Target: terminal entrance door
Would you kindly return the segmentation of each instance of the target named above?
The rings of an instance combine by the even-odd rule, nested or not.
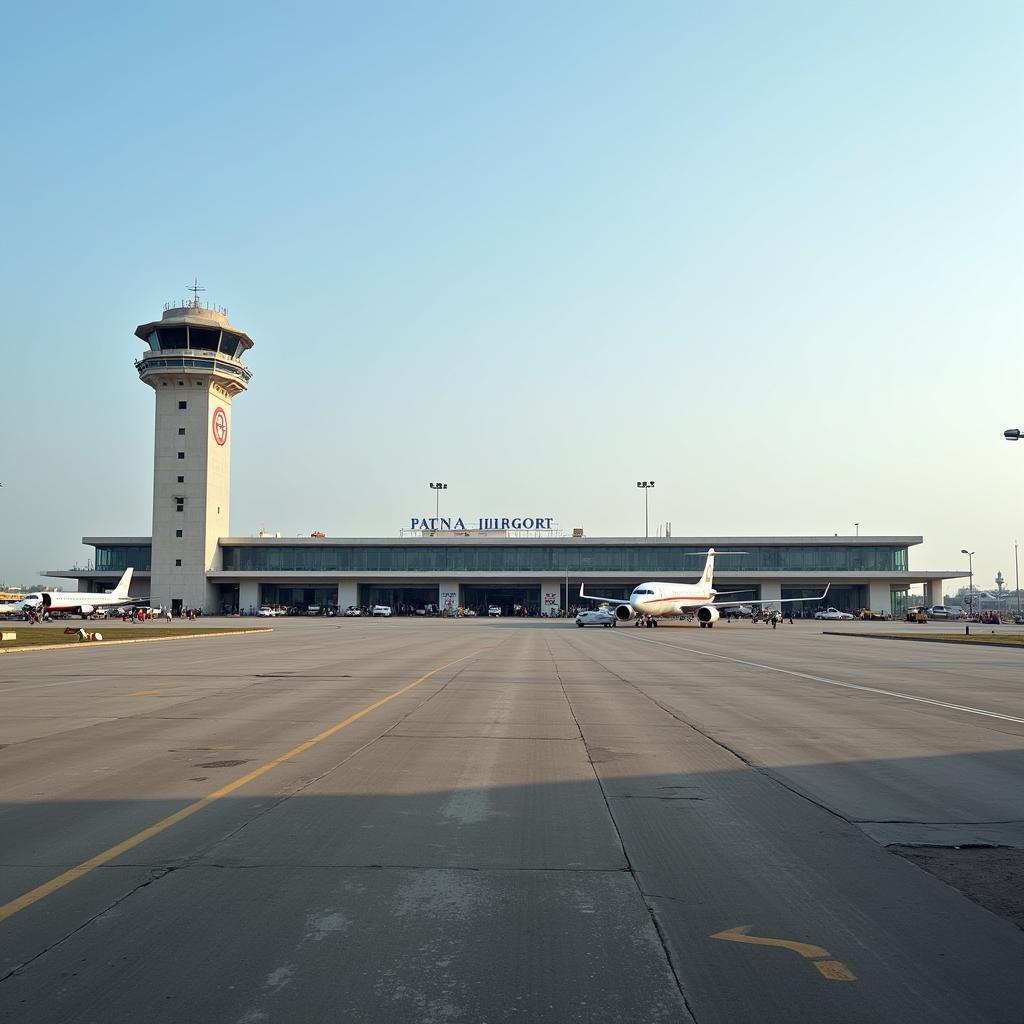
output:
[[[437,586],[429,587],[391,587],[372,585],[360,585],[359,590],[361,607],[371,608],[376,605],[391,606],[394,615],[414,614],[419,610],[431,609],[431,614],[436,613],[439,599],[439,591]]]
[[[539,615],[542,610],[539,584],[528,586],[480,586],[464,584],[461,589],[463,606],[474,611],[480,616],[486,616],[490,606],[500,606],[502,616],[511,616],[517,614],[515,610],[516,606],[527,609],[530,615]]]
[[[808,598],[808,600],[786,606],[786,610],[793,609],[794,617],[811,618],[818,609],[830,606],[851,614],[855,614],[868,605],[868,587],[863,585],[831,585],[824,601],[812,600],[819,597],[823,588],[819,587],[809,588],[781,588],[781,598]]]
[[[228,614],[233,614],[238,612],[239,608],[239,584],[221,584],[219,588],[220,608],[221,612]]]

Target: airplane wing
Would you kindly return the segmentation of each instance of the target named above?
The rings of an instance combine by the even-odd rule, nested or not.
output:
[[[584,590],[585,584],[581,584],[579,596],[584,599],[589,600],[601,601],[613,605],[629,605],[629,600],[627,599],[604,597],[585,594]]]
[[[784,603],[791,603],[801,601],[822,601],[826,596],[830,587],[829,583],[821,595],[803,598],[775,599],[769,599],[753,601],[748,600],[744,601],[718,602],[716,598],[712,605],[717,608],[730,607],[734,606],[773,605]]]

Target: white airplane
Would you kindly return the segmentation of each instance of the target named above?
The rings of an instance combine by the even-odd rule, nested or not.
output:
[[[16,606],[19,611],[26,612],[30,611],[40,615],[53,611],[79,613],[84,619],[94,613],[97,608],[126,605],[137,603],[136,599],[129,598],[128,593],[134,568],[129,567],[125,571],[115,588],[111,591],[104,593],[83,593],[48,591],[30,593]]]
[[[616,618],[624,622],[642,614],[655,620],[663,616],[677,616],[695,613],[701,627],[711,628],[720,617],[719,609],[742,606],[747,608],[757,605],[774,605],[796,601],[821,601],[827,594],[830,584],[826,586],[823,593],[815,597],[752,601],[748,599],[725,602],[715,601],[719,593],[713,587],[713,574],[716,555],[741,554],[745,552],[717,552],[712,548],[707,551],[707,558],[701,581],[695,584],[684,584],[668,582],[646,582],[637,586],[627,601],[588,595],[584,591],[585,584],[580,587],[580,598],[603,602],[613,607]],[[749,593],[749,591],[723,592],[727,596],[734,593]]]

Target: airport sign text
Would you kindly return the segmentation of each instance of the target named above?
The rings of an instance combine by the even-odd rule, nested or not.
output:
[[[481,517],[468,523],[462,518],[438,517],[410,518],[410,529],[431,531],[442,530],[475,530],[479,531],[498,530],[552,530],[553,517],[537,516],[526,516],[524,517]]]

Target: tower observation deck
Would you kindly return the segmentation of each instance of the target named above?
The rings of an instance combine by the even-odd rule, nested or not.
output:
[[[250,337],[230,323],[226,310],[200,302],[196,283],[193,300],[166,304],[161,319],[137,326],[135,333],[149,348],[135,363],[140,379],[155,390],[155,426],[151,598],[153,606],[216,609],[217,596],[207,579],[208,572],[220,570],[218,538],[229,535],[231,426],[233,398],[247,390],[252,373],[241,358],[254,345]]]

